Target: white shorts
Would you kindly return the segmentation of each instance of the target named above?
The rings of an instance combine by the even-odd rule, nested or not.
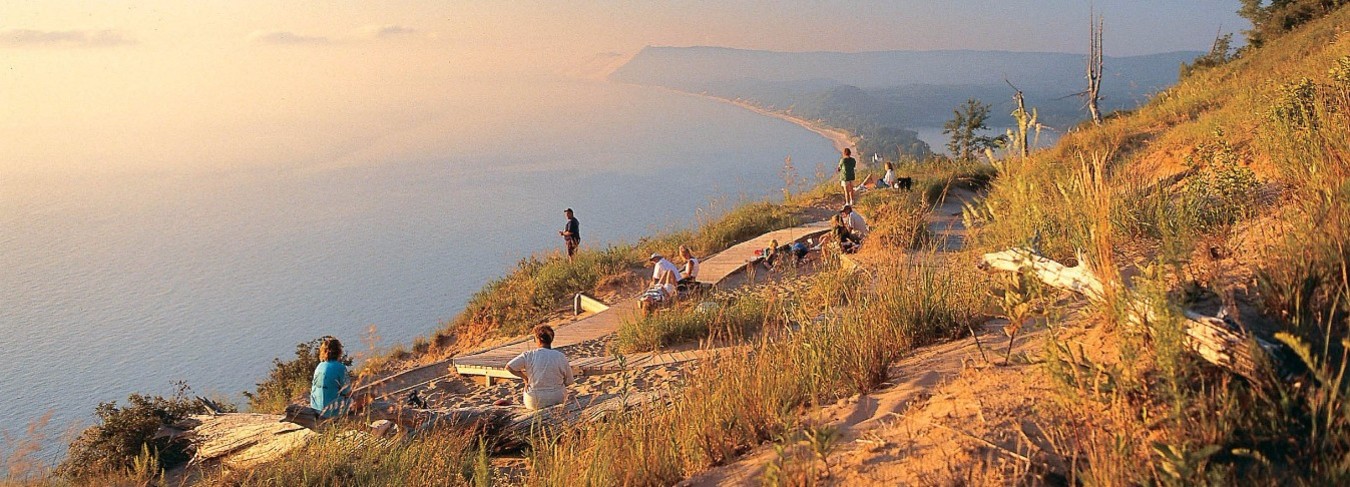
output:
[[[565,392],[560,391],[552,393],[524,393],[523,402],[526,408],[532,410],[541,409],[560,404],[564,402],[566,398]]]

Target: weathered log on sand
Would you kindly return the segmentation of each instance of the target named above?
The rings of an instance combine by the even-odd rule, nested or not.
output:
[[[233,468],[246,469],[275,459],[305,444],[316,435],[313,431],[288,422],[281,422],[281,415],[239,413],[226,414],[193,416],[174,427],[184,430],[181,436],[191,440],[195,451],[193,464],[218,464]]]
[[[570,401],[564,404],[540,410],[516,413],[495,438],[498,449],[508,450],[522,447],[533,437],[540,434],[556,434],[569,424],[598,422],[604,420],[606,416],[616,412],[645,405],[665,398],[669,392],[665,390],[638,392],[626,397],[616,397],[597,403],[584,405],[576,401]]]
[[[605,415],[661,399],[666,392],[644,392],[587,405],[573,401],[548,409],[524,412],[514,408],[492,406],[435,410],[414,409],[378,402],[366,407],[359,416],[364,423],[383,419],[396,423],[406,434],[417,435],[434,428],[448,427],[462,429],[468,434],[481,434],[491,442],[498,451],[524,447],[535,434],[555,433],[568,424],[603,420]],[[319,419],[315,410],[301,406],[287,407],[286,415],[235,413],[193,416],[170,427],[161,428],[161,434],[191,441],[195,451],[193,463],[204,465],[222,465],[230,468],[247,469],[281,458],[285,454],[303,446],[318,435],[317,431],[352,423]],[[352,438],[359,442],[375,438],[361,430]]]
[[[475,408],[445,409],[416,409],[389,402],[377,401],[367,406],[356,416],[367,422],[386,420],[396,424],[406,431],[414,431],[436,427],[452,427],[463,428],[478,427],[490,432],[498,430],[508,424],[511,409],[491,406]],[[319,417],[318,411],[308,407],[297,405],[287,406],[283,420],[318,432],[333,420]]]
[[[1221,318],[1183,309],[1183,329],[1187,347],[1206,361],[1251,380],[1258,380],[1263,361],[1270,361],[1280,370],[1281,346],[1253,335],[1246,330]],[[983,255],[983,264],[989,268],[1011,272],[1027,272],[1049,285],[1081,294],[1095,302],[1103,302],[1106,298],[1106,286],[1092,272],[1080,255],[1078,266],[1068,267],[1026,249],[1011,249]],[[1129,323],[1146,328],[1157,322],[1156,306],[1128,290],[1122,290],[1120,295],[1125,301]],[[1254,351],[1261,356],[1253,356]]]

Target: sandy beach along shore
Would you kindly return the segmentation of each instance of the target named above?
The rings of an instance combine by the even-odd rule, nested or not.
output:
[[[842,152],[843,148],[851,148],[856,150],[857,137],[843,130],[823,125],[817,122],[794,116],[790,114],[771,110],[760,107],[743,100],[724,98],[706,94],[689,92],[666,87],[652,86],[677,93],[704,98],[723,103],[727,103],[762,115],[780,119],[800,126],[818,134],[830,140],[838,151]]]
[[[784,120],[796,124],[825,137],[833,142],[836,150],[841,151],[845,148],[851,148],[855,150],[856,137],[842,130],[822,125],[816,122],[797,117],[787,113],[769,110],[742,100],[733,100],[707,95],[699,95],[719,101],[732,104],[759,114]]]

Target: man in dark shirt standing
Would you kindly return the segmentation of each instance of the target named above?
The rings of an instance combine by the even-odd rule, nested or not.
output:
[[[572,208],[568,208],[563,212],[567,219],[564,231],[559,232],[565,241],[567,255],[570,263],[579,245],[580,238],[579,227],[579,222],[574,216]]]

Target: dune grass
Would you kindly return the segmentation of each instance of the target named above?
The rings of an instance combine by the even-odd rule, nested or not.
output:
[[[696,255],[706,255],[722,250],[738,241],[770,231],[796,225],[801,222],[800,206],[758,202],[751,202],[733,209],[720,217],[703,222],[693,230],[669,232],[634,243],[621,243],[602,249],[583,248],[572,263],[557,253],[522,259],[513,272],[490,283],[472,297],[462,313],[435,333],[431,339],[413,347],[412,354],[462,351],[492,338],[517,335],[527,332],[531,327],[570,305],[572,296],[579,292],[591,292],[607,281],[622,280],[645,265],[651,252],[674,256],[680,244],[689,246]]]
[[[1150,330],[1131,329],[1121,310],[1101,305],[1091,316],[1115,337],[1098,351],[1051,330],[1046,364],[1059,386],[1050,414],[1076,419],[1053,433],[1070,440],[1058,454],[1076,460],[1069,481],[1090,485],[1187,485],[1256,484],[1339,485],[1350,481],[1350,395],[1345,372],[1350,341],[1350,164],[1350,56],[1350,41],[1341,28],[1350,22],[1348,7],[1225,65],[1197,72],[1135,112],[1112,117],[1103,127],[1068,133],[1056,147],[1028,158],[1003,161],[988,199],[971,213],[981,225],[972,242],[986,251],[1028,245],[1055,259],[1073,261],[1076,250],[1083,250],[1106,280],[1121,283],[1116,263],[1130,264],[1134,291],[1162,305]],[[1252,308],[1276,328],[1275,338],[1288,344],[1304,372],[1291,381],[1271,371],[1266,379],[1250,383],[1197,360],[1182,348],[1180,308],[1207,294]],[[1209,278],[1237,264],[1250,271],[1237,286]],[[1238,263],[1205,263],[1240,252]]]
[[[697,370],[666,406],[650,406],[616,416],[605,422],[580,425],[559,437],[538,439],[532,452],[528,482],[533,485],[668,485],[711,466],[727,463],[756,445],[802,429],[799,416],[805,408],[875,389],[881,383],[891,362],[914,347],[959,334],[976,320],[985,305],[978,276],[968,273],[949,274],[930,267],[911,267],[898,264],[877,270],[874,284],[841,290],[854,305],[834,310],[832,297],[805,298],[793,308],[799,316],[820,318],[794,321],[794,325],[764,335],[744,351],[709,362]],[[820,284],[837,283],[838,274],[827,272],[807,279],[820,279]]]
[[[620,353],[631,353],[656,351],[670,345],[710,338],[714,339],[733,340],[744,338],[767,327],[780,327],[785,325],[780,297],[763,293],[724,296],[701,302],[682,302],[671,308],[662,310],[652,315],[624,322],[616,333],[615,340],[612,346]]]
[[[333,429],[320,435],[299,449],[275,461],[251,469],[239,471],[220,471],[200,480],[199,486],[337,486],[346,485],[379,486],[493,486],[493,470],[489,462],[487,446],[479,442],[472,432],[443,428],[426,432],[416,437],[375,438],[350,434]]]

